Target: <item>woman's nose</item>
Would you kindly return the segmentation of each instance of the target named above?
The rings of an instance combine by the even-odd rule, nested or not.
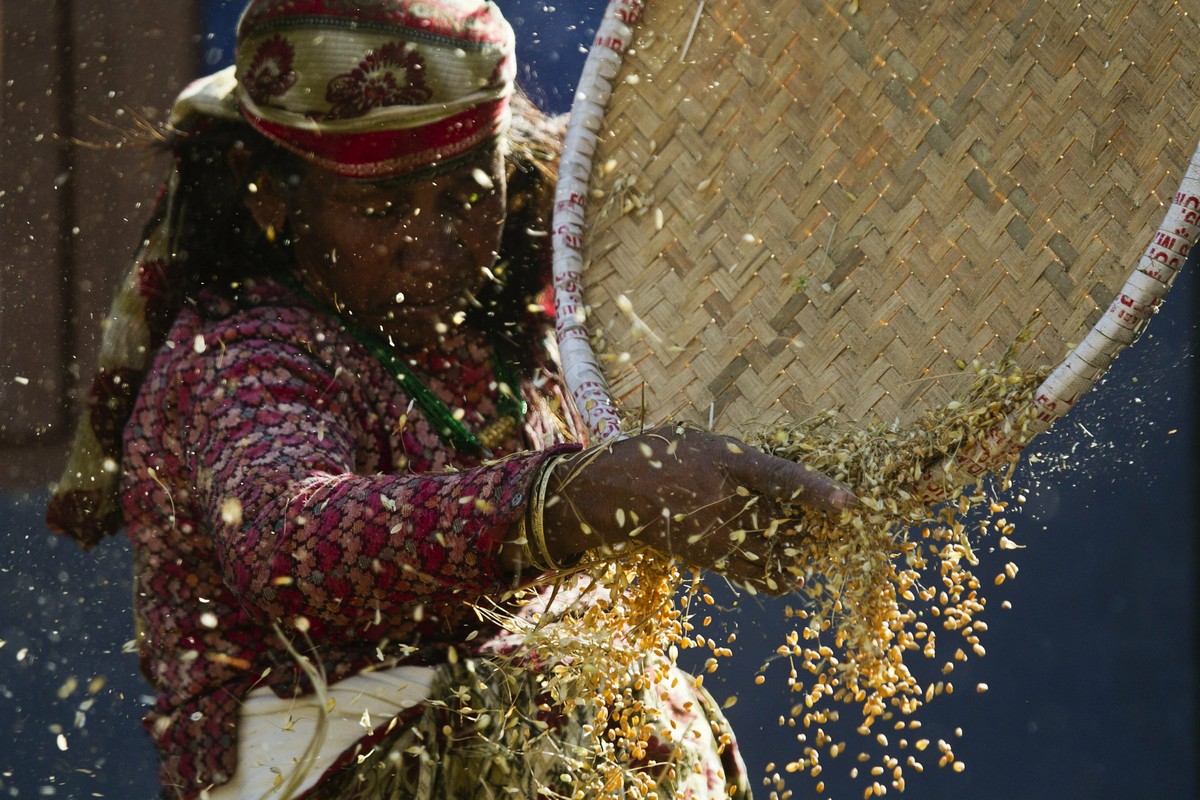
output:
[[[391,245],[395,248],[396,258],[405,269],[416,271],[435,271],[442,266],[460,250],[460,238],[453,224],[435,214],[410,214],[398,225],[393,233]]]

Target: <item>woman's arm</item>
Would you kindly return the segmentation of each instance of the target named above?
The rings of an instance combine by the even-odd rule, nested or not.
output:
[[[470,471],[432,474],[356,474],[356,453],[364,429],[374,424],[363,401],[350,396],[353,378],[333,374],[300,346],[269,339],[244,338],[211,345],[203,354],[189,355],[179,372],[179,420],[203,522],[213,536],[226,581],[252,616],[265,622],[305,617],[319,636],[318,626],[339,629],[349,636],[369,625],[411,619],[419,606],[468,601],[510,587],[515,579],[496,556],[516,521],[523,517],[529,488],[543,462],[554,453],[529,454]]]
[[[561,563],[590,548],[603,547],[618,552],[631,538],[697,566],[708,568],[770,592],[785,592],[793,588],[770,575],[767,567],[771,548],[785,539],[785,535],[764,536],[772,521],[788,517],[782,504],[834,511],[851,507],[858,502],[849,488],[803,465],[770,456],[732,438],[693,429],[669,426],[566,457],[552,464],[542,517],[547,555]],[[519,563],[522,554],[509,544],[502,555],[507,564]]]

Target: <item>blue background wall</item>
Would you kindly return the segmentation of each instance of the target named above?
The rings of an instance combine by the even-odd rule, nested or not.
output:
[[[1031,497],[1017,521],[1019,578],[989,593],[987,655],[955,670],[958,693],[933,704],[922,717],[929,738],[950,737],[955,726],[964,730],[954,749],[968,766],[962,775],[934,770],[909,780],[908,797],[1008,800],[1196,797],[1196,595],[1195,344],[1196,264],[1192,262],[1146,336],[1120,359],[1106,380],[1033,448],[1042,463],[1022,466],[1015,483]],[[147,689],[136,674],[136,658],[121,651],[132,635],[128,548],[116,539],[87,555],[48,534],[40,522],[44,495],[0,495],[0,796],[148,798],[155,795],[154,756],[139,724]],[[722,624],[739,632],[739,651],[707,683],[719,700],[735,693],[740,700],[729,712],[756,783],[768,761],[786,762],[798,752],[793,737],[775,721],[791,703],[778,667],[759,688],[751,677],[788,629],[779,603],[738,603],[726,593]],[[501,5],[519,33],[522,79],[535,98],[552,110],[565,110],[600,8],[599,2],[563,4],[509,0]],[[227,63],[240,2],[209,2],[205,19],[212,36],[205,41],[197,75]],[[826,770],[827,796],[860,797],[862,788],[843,779],[851,763],[845,757]],[[811,796],[811,784],[796,780],[797,797]],[[982,696],[969,689],[981,680],[992,688]],[[851,723],[842,737],[856,744]],[[1012,611],[999,610],[1001,599],[1011,600]]]

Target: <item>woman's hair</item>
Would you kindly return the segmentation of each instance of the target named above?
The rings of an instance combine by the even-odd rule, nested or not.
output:
[[[194,302],[202,292],[211,292],[236,300],[244,281],[292,269],[289,231],[276,231],[273,240],[255,222],[244,201],[252,180],[265,174],[282,186],[299,186],[309,166],[303,159],[266,139],[246,123],[208,120],[203,128],[176,135],[173,142],[179,180],[175,208],[166,211],[174,215],[172,252],[184,278],[181,286],[184,302]],[[498,260],[492,269],[498,280],[488,283],[467,317],[472,324],[520,344],[547,324],[551,249],[550,227],[556,169],[561,147],[562,123],[544,115],[520,92],[513,96],[513,120],[505,139],[508,204]],[[246,151],[244,175],[236,175],[230,164],[230,152],[237,147]]]

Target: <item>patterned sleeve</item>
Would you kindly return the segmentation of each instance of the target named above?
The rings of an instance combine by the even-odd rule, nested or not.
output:
[[[515,578],[504,573],[496,558],[501,543],[524,512],[526,495],[540,466],[557,451],[523,454],[468,471],[433,474],[355,474],[356,431],[362,430],[363,404],[352,398],[344,378],[326,369],[302,348],[276,341],[243,339],[187,358],[178,378],[178,419],[182,421],[186,470],[195,477],[198,523],[212,531],[227,583],[252,617],[261,622],[307,618],[313,637],[333,637],[369,626],[411,620],[418,605],[465,601],[509,587]]]

